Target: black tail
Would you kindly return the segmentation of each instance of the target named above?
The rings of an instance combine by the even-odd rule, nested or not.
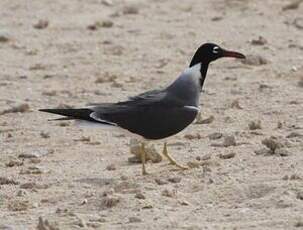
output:
[[[80,119],[90,121],[95,121],[94,119],[90,117],[90,115],[93,111],[89,109],[83,108],[85,109],[41,109],[38,111],[44,112],[51,113],[59,115],[65,116],[72,119]]]

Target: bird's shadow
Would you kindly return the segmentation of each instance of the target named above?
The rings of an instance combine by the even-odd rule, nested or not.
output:
[[[106,186],[107,185],[113,184],[116,181],[112,178],[84,178],[75,180],[77,182],[83,183],[95,186],[102,187]]]

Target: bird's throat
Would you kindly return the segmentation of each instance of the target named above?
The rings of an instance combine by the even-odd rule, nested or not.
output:
[[[208,67],[209,64],[207,63],[208,64],[201,63],[200,71],[201,75],[200,80],[199,78],[200,84],[200,88],[201,92],[204,84],[204,82],[206,78]]]

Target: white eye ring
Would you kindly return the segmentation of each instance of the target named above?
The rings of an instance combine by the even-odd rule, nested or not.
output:
[[[219,53],[219,47],[217,46],[216,45],[213,49],[213,53],[215,54]]]

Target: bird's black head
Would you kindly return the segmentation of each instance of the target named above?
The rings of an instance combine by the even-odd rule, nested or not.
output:
[[[223,57],[244,58],[246,57],[242,54],[238,52],[230,51],[226,50],[215,44],[211,43],[205,43],[198,48],[193,57],[190,64],[190,67],[199,63],[202,63],[207,65],[211,62]]]

